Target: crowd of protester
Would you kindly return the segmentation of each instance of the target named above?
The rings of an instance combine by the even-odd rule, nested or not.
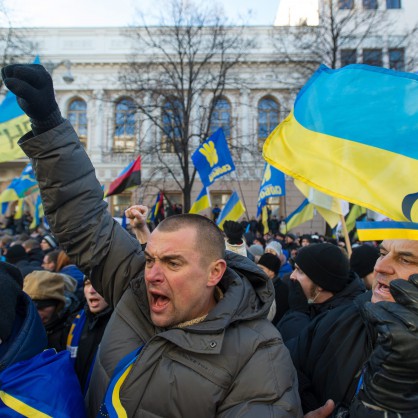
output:
[[[55,99],[51,77],[41,65],[12,65],[2,69],[3,82],[17,95],[20,106],[31,119],[32,130],[18,142],[33,163],[52,230],[16,233],[7,223],[1,234],[0,291],[0,416],[14,416],[23,411],[28,416],[93,417],[127,416],[180,417],[303,417],[307,418],[344,417],[418,417],[418,304],[418,240],[386,240],[380,243],[355,243],[351,256],[340,241],[313,234],[299,236],[291,233],[281,234],[279,220],[271,233],[252,228],[251,223],[224,222],[223,233],[209,218],[191,213],[165,217],[151,232],[147,225],[148,208],[138,204],[126,210],[130,234],[110,216],[92,165],[70,123],[62,118]]]

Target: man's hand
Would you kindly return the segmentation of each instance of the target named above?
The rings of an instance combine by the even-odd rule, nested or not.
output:
[[[325,418],[329,417],[332,413],[335,407],[335,404],[333,400],[329,399],[322,407],[308,413],[303,417],[306,418]]]
[[[130,224],[132,228],[137,229],[141,229],[147,226],[146,222],[148,214],[148,208],[147,206],[139,205],[135,205],[128,208],[125,212],[126,218],[128,219]]]
[[[147,243],[150,235],[150,232],[146,220],[147,222],[148,211],[148,207],[143,205],[134,205],[129,208],[125,211],[125,215],[129,222],[134,232],[136,237],[141,244]]]
[[[3,80],[7,88],[15,94],[19,105],[26,114],[32,119],[39,121],[44,121],[53,113],[58,110],[58,106],[55,100],[54,90],[52,80],[50,75],[43,66],[36,64],[13,64],[2,68],[1,72]]]
[[[364,392],[372,403],[385,409],[398,412],[418,412],[418,285],[418,275],[411,275],[408,280],[397,279],[390,283],[390,291],[396,302],[389,302],[367,303],[364,308],[366,318],[375,328],[378,334],[376,345],[366,365],[363,388]]]

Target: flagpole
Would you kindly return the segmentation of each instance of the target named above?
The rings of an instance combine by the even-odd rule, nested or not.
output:
[[[346,247],[349,258],[351,257],[352,251],[351,245],[347,228],[345,220],[344,215],[341,214],[340,217],[341,222],[345,240]]]
[[[237,170],[233,170],[235,171],[236,179],[237,182],[239,187],[240,192],[243,202],[245,209],[246,212],[245,212],[248,223],[250,221],[248,213],[247,205],[246,204],[244,195],[242,191],[239,179],[238,180]]]

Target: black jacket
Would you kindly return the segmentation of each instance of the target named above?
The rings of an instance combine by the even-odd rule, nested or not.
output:
[[[350,272],[350,280],[346,287],[341,291],[335,294],[333,297],[322,303],[307,305],[307,310],[303,312],[296,310],[288,310],[280,321],[277,327],[281,334],[284,341],[288,340],[295,337],[318,316],[326,312],[344,305],[350,304],[355,298],[366,291],[363,281],[354,273]]]
[[[375,338],[374,332],[363,318],[362,309],[364,303],[371,300],[371,292],[361,294],[351,303],[326,312],[313,320],[310,325],[303,330],[299,336],[286,342],[298,373],[300,394],[303,408],[305,413],[320,407],[329,399],[333,399],[337,405],[342,404],[348,405],[355,394],[356,387],[364,364],[372,352],[372,345]]]
[[[91,367],[96,355],[97,349],[101,341],[104,332],[113,310],[109,307],[97,314],[90,313],[87,303],[83,308],[86,314],[86,321],[83,328],[79,342],[75,364],[75,370],[81,385],[83,393],[85,393],[87,388],[84,386],[88,385],[88,378],[91,373]]]

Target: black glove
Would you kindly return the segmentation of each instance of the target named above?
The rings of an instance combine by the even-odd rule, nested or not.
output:
[[[301,285],[298,280],[291,279],[288,283],[289,292],[288,297],[289,309],[292,310],[305,313],[309,313],[309,306],[308,301],[304,293]]]
[[[13,64],[2,68],[2,78],[7,88],[15,94],[19,105],[22,109],[31,119],[32,126],[36,134],[42,133],[59,125],[64,121],[60,113],[55,97],[52,79],[50,75],[43,66],[36,64]]]
[[[376,345],[366,365],[363,388],[365,394],[371,403],[391,411],[410,413],[415,411],[418,415],[418,275],[411,275],[408,280],[397,279],[390,283],[390,292],[397,303],[386,302],[368,303],[364,306],[365,315],[369,322],[376,328],[378,335]]]
[[[244,228],[240,223],[233,221],[225,221],[223,225],[224,231],[229,243],[233,245],[241,244],[243,242],[243,238]]]

